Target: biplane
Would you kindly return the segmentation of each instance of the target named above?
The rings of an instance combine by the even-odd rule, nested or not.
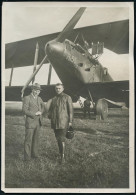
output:
[[[11,86],[7,86],[5,90],[5,97],[6,101],[21,101],[21,98],[30,92],[30,83],[34,81],[35,76],[44,63],[50,63],[50,67],[47,85],[42,85],[42,91],[40,95],[45,102],[47,101],[55,95],[54,85],[50,85],[51,71],[53,67],[65,88],[65,92],[71,96],[74,102],[78,101],[80,96],[83,97],[89,97],[92,104],[94,113],[103,119],[106,119],[108,115],[108,105],[111,104],[119,106],[118,102],[124,102],[127,107],[129,106],[129,80],[118,81],[114,81],[109,72],[99,61],[99,57],[104,53],[104,47],[118,54],[124,54],[129,53],[129,20],[124,20],[90,26],[74,29],[75,26],[84,12],[86,8],[81,7],[75,14],[65,27],[60,33],[55,33],[10,43],[5,45],[5,69],[9,68],[14,69],[12,68],[34,65],[34,71],[24,86]],[[35,45],[38,44],[35,51]],[[11,79],[12,77],[12,70],[11,72]]]

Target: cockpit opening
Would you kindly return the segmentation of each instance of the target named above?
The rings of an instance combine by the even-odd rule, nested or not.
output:
[[[75,45],[76,50],[82,54],[83,55],[85,55],[85,52],[84,48],[83,48],[78,44]]]

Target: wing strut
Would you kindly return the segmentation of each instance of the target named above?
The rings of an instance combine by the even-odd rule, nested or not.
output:
[[[35,72],[37,63],[38,61],[38,57],[39,49],[39,45],[37,41],[35,52],[34,62],[33,73]],[[35,76],[32,81],[32,85],[33,84],[35,80]]]
[[[88,92],[93,105],[94,107],[94,102],[91,94],[89,89],[88,88]]]
[[[50,85],[51,78],[52,66],[50,63],[49,67],[48,80],[47,85]]]
[[[13,74],[14,66],[14,64],[12,64],[12,67],[10,77],[9,86],[11,86]]]

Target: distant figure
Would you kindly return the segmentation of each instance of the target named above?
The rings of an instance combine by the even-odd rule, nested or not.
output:
[[[68,128],[68,127],[72,126],[73,116],[73,105],[71,97],[64,93],[64,88],[63,84],[59,83],[57,84],[56,84],[55,88],[57,95],[53,98],[47,102],[47,106],[49,110],[49,117],[51,120],[51,127],[54,131],[56,139],[58,143],[59,150],[61,158],[61,161],[62,165],[65,161],[65,155],[64,157],[65,150],[65,144],[66,132]]]
[[[90,101],[88,97],[86,97],[86,100],[84,102],[84,119],[86,116],[86,114],[87,112],[90,119],[90,105],[91,105]]]
[[[38,155],[39,140],[40,128],[42,124],[42,114],[44,110],[44,104],[42,100],[39,96],[41,90],[41,86],[37,83],[36,83],[32,86],[32,90],[31,94],[23,98],[23,105],[22,109],[24,114],[26,115],[25,124],[26,129],[25,132],[24,152],[24,160],[29,160],[32,158],[30,157],[37,158],[38,158],[39,154]]]

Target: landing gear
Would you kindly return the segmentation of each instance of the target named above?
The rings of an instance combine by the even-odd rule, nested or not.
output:
[[[108,105],[106,100],[104,99],[99,99],[96,103],[95,109],[96,113],[96,119],[102,120],[100,119],[104,120],[107,119],[108,115]]]
[[[96,103],[94,103],[92,96],[89,89],[88,88],[88,92],[90,97],[91,102],[92,102],[94,114],[96,115],[96,119],[101,120],[102,119],[103,120],[107,119],[108,115],[108,104],[106,100],[104,99],[98,99]]]

